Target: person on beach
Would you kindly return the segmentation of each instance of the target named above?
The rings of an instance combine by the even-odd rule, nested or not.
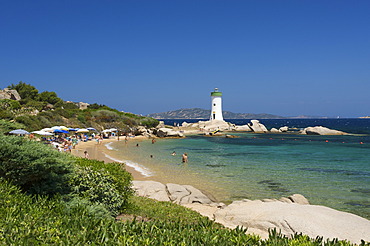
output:
[[[89,155],[87,151],[85,149],[84,154],[85,158],[89,158]]]
[[[176,154],[176,152],[174,150],[173,153],[171,155],[175,156]]]
[[[182,157],[182,161],[183,163],[187,163],[188,161],[188,157],[187,153],[183,153]]]
[[[153,137],[152,142],[153,145],[156,141]]]
[[[139,144],[137,142],[136,147],[139,147]]]

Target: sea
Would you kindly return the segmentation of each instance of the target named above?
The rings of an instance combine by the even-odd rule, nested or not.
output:
[[[297,132],[276,134],[230,133],[238,138],[226,138],[222,136],[209,137],[197,135],[191,135],[181,139],[159,139],[153,144],[151,140],[141,141],[131,138],[128,142],[122,141],[112,142],[106,145],[107,149],[106,155],[113,160],[123,162],[139,171],[149,180],[155,180],[167,183],[189,184],[203,191],[218,201],[228,203],[236,200],[249,199],[277,199],[295,194],[303,194],[312,204],[326,206],[343,211],[350,212],[361,216],[370,219],[370,119],[263,119],[259,121],[269,129],[287,126]],[[332,136],[298,135],[299,130],[310,126],[323,126],[352,134],[350,135]],[[166,125],[177,125],[185,121],[191,123],[199,120],[172,120],[164,120]],[[239,125],[247,124],[250,119],[232,119],[226,121]],[[185,152],[189,157],[189,163],[181,163],[181,156]],[[171,154],[176,151],[176,155]]]

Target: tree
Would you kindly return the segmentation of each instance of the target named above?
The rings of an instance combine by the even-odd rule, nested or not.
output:
[[[40,93],[38,97],[39,100],[45,102],[49,103],[54,105],[55,104],[62,101],[63,100],[59,98],[55,92],[43,91],[45,92]]]
[[[37,99],[38,94],[38,90],[33,86],[25,83],[21,81],[16,85],[12,84],[12,85],[8,87],[8,88],[16,90],[22,99],[30,99],[34,100]]]

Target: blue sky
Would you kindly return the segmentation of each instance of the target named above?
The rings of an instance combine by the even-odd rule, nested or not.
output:
[[[0,84],[2,88],[20,81],[33,85],[41,91],[54,91],[65,100],[104,104],[117,109],[138,114],[145,114],[193,107],[210,108],[210,92],[217,86],[223,93],[223,109],[234,112],[247,113],[268,113],[285,116],[307,115],[353,117],[370,115],[370,1],[312,0],[272,1],[256,0],[194,0],[144,1],[140,0],[60,1],[9,1],[0,1]]]

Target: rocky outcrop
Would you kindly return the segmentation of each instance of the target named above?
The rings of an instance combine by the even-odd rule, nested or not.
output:
[[[253,132],[260,133],[268,132],[267,128],[261,123],[257,120],[251,120],[251,123],[248,124],[250,128],[251,128]]]
[[[331,129],[321,126],[316,126],[314,127],[308,127],[304,129],[301,133],[301,134],[314,135],[346,135],[347,133],[340,131]]]
[[[161,128],[165,128],[165,126],[164,121],[159,121],[159,123],[156,128],[158,129]]]
[[[275,128],[271,128],[270,131],[272,133],[280,133],[280,131],[279,130]]]
[[[139,196],[142,196],[150,198],[161,201],[171,201],[178,204],[190,204],[194,203],[203,204],[211,204],[214,202],[200,191],[192,186],[188,185],[181,185],[169,183],[165,185],[159,182],[151,181],[133,181],[133,188]]]
[[[214,120],[210,121],[199,121],[198,124],[198,128],[202,129],[205,131],[214,131],[218,130],[222,131],[226,130],[230,130],[235,127],[234,126],[234,125],[225,121],[221,120]],[[193,125],[194,127],[194,124]]]
[[[341,240],[348,240],[354,243],[358,243],[362,240],[370,241],[370,221],[355,215],[335,210],[327,207],[314,205],[305,205],[294,203],[288,203],[280,201],[265,202],[258,200],[253,201],[244,201],[234,202],[222,209],[217,210],[214,214],[215,221],[223,224],[228,227],[233,228],[237,226],[242,226],[248,228],[248,233],[255,233],[267,239],[269,229],[275,228],[283,234],[289,236],[295,233],[302,233],[312,238],[319,236],[330,239],[337,238]]]
[[[156,135],[159,137],[184,137],[183,133],[179,132],[181,131],[176,131],[172,129],[168,128],[159,128],[157,131]]]
[[[142,126],[138,126],[136,132],[140,135],[150,138],[151,137],[153,137],[153,131],[150,129],[145,128],[147,127]]]
[[[299,232],[312,238],[320,236],[326,239],[330,239],[337,238],[341,240],[347,240],[353,243],[360,243],[361,240],[370,241],[370,221],[356,215],[335,210],[327,207],[315,205],[309,205],[308,199],[298,193],[288,197],[283,197],[279,199],[247,200],[235,201],[227,206],[222,203],[215,203],[202,192],[191,186],[185,185],[169,184],[165,185],[158,182],[150,181],[133,181],[133,185],[138,195],[147,197],[162,201],[171,201],[177,203],[194,210],[227,227],[234,228],[238,226],[242,226],[248,228],[247,233],[251,233],[259,235],[263,238],[267,238],[269,229],[275,228],[283,234],[289,236]]]
[[[288,132],[289,129],[288,126],[282,126],[284,127],[280,127],[279,130],[281,132]]]
[[[17,100],[21,100],[21,98],[17,91],[16,90],[12,90],[7,88],[4,88],[4,90],[0,90],[0,99],[6,99]]]
[[[249,132],[253,130],[248,126],[250,125],[239,125],[241,126],[236,125],[234,129],[236,131],[242,131]]]

